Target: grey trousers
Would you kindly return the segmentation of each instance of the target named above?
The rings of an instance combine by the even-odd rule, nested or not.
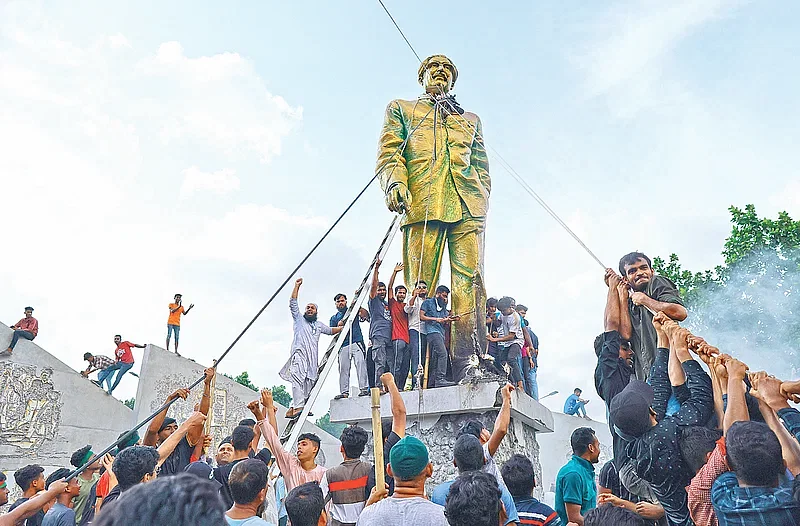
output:
[[[362,341],[348,345],[343,345],[339,352],[339,377],[340,394],[349,394],[350,384],[351,360],[354,363],[357,375],[358,383],[360,390],[368,389],[369,387],[365,357],[365,349]]]

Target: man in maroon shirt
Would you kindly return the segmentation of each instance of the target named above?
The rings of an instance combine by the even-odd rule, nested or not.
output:
[[[29,306],[24,309],[25,317],[16,324],[10,327],[14,330],[13,336],[8,348],[0,354],[5,354],[10,355],[12,352],[19,339],[22,338],[29,340],[33,340],[38,334],[38,322],[32,315],[34,309]]]
[[[395,267],[388,285],[388,303],[392,318],[392,329],[391,333],[392,343],[392,348],[389,362],[391,371],[399,390],[403,390],[409,373],[411,354],[411,349],[409,345],[409,338],[408,315],[404,309],[407,290],[403,284],[393,287],[397,274],[403,271],[404,267],[403,263],[398,263]]]
[[[144,348],[145,345],[134,344],[128,341],[122,341],[121,335],[115,335],[114,340],[116,347],[115,351],[116,363],[107,369],[112,371],[111,375],[113,375],[113,370],[119,370],[113,384],[108,391],[110,395],[120,382],[123,375],[129,371],[134,366],[134,358],[130,348]]]

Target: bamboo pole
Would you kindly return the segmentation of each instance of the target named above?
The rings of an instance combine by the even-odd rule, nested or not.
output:
[[[380,404],[380,389],[376,387],[370,389],[371,397],[371,410],[372,424],[375,466],[375,487],[382,490],[385,486],[384,459]]]
[[[426,346],[427,347],[426,352],[426,357],[424,369],[423,381],[421,389],[428,389],[429,367],[431,356],[430,347]]]
[[[209,410],[209,414],[206,419],[204,425],[204,435],[211,435],[212,421],[214,412],[215,392],[215,388],[217,375],[215,374],[212,378],[210,388],[210,394],[209,392],[210,399]],[[216,367],[217,360],[213,360],[213,367]],[[203,455],[207,454],[206,448],[204,446],[203,451]]]

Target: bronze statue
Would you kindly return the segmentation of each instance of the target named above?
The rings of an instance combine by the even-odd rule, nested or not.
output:
[[[453,378],[456,382],[463,378],[471,356],[485,348],[484,312],[485,292],[483,281],[484,233],[491,183],[479,116],[462,109],[450,93],[459,74],[452,61],[443,55],[433,55],[423,61],[418,72],[418,80],[426,92],[415,100],[393,100],[387,107],[380,140],[377,168],[389,211],[405,214],[402,225],[405,282],[411,290],[419,279],[425,281],[432,297],[438,283],[444,249],[447,244],[451,270],[452,313],[461,317],[451,325],[450,353],[453,360]]]

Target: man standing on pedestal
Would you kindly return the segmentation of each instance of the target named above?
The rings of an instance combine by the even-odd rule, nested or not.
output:
[[[477,328],[484,323],[483,312],[485,293],[483,282],[484,230],[491,185],[481,123],[477,115],[463,110],[450,93],[458,76],[458,71],[450,59],[442,55],[433,55],[422,62],[418,72],[418,81],[425,87],[425,93],[414,100],[394,100],[387,107],[380,140],[377,168],[388,208],[392,211],[406,214],[402,223],[405,283],[416,283],[421,279],[432,286],[438,282],[444,248],[447,244],[451,270],[451,284],[454,312],[463,316],[454,326],[452,334],[453,368],[454,380],[463,379],[470,355],[476,352],[474,337],[480,350],[485,348],[485,333]]]
[[[0,352],[0,356],[5,355],[11,355],[15,346],[20,338],[26,339],[32,341],[38,334],[38,322],[32,315],[34,309],[31,307],[25,307],[24,311],[25,317],[16,324],[10,327],[14,330],[12,338],[8,348],[4,351]]]

